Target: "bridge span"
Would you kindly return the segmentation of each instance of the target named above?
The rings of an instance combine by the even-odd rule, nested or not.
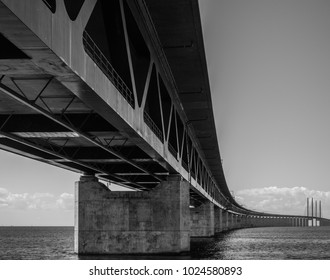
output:
[[[262,226],[308,226],[308,216],[276,215],[249,210],[237,203],[230,193],[223,172],[215,127],[199,11],[198,0],[110,0],[0,0],[0,148],[4,150],[83,174],[75,189],[75,251],[81,254],[176,253],[190,251],[190,237],[207,237],[229,229]],[[111,182],[133,190],[122,192],[110,191],[101,181]],[[320,225],[330,225],[329,220],[318,218]]]

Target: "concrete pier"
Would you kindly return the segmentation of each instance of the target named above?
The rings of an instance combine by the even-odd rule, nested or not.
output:
[[[190,209],[191,223],[191,236],[194,237],[207,237],[214,236],[215,228],[214,208],[214,204],[211,202],[206,202],[199,206],[200,207],[192,208]]]
[[[241,228],[242,226],[242,216],[241,215],[237,215],[236,218],[236,228]]]
[[[222,231],[224,231],[228,230],[228,212],[224,210],[223,210],[221,214],[222,218],[221,220],[222,222]]]
[[[232,219],[232,229],[235,229],[237,226],[237,215],[233,214]]]
[[[152,254],[188,252],[190,248],[190,237],[210,237],[217,233],[232,229],[246,227],[291,226],[307,226],[307,219],[294,217],[241,216],[224,210],[207,201],[195,208],[189,208],[189,183],[179,176],[170,176],[150,192],[132,191],[119,192],[111,191],[94,176],[82,176],[76,184],[75,191],[75,252],[81,254]],[[322,226],[330,223],[325,219],[320,219]]]
[[[214,206],[214,228],[215,234],[223,231],[223,223],[222,218],[223,220],[222,213],[222,209],[218,207]]]
[[[232,213],[228,212],[227,215],[227,228],[228,230],[232,229]]]
[[[93,176],[82,176],[75,186],[75,252],[81,254],[105,254],[172,253],[188,252],[190,248],[190,224],[189,201],[189,182],[181,181],[179,177],[173,177],[161,183],[154,189],[148,192],[112,192],[106,186],[102,184]]]

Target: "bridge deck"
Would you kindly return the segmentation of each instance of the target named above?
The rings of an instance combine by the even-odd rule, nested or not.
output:
[[[132,85],[125,78],[125,73],[120,75],[115,71],[101,44],[97,44],[98,37],[90,38],[89,32],[93,31],[94,26],[89,27],[86,18],[93,17],[92,11],[100,13],[94,1],[85,1],[77,20],[73,21],[68,18],[63,2],[59,1],[54,14],[42,1],[29,1],[29,9],[20,1],[1,1],[0,6],[0,21],[1,43],[5,48],[1,56],[0,113],[0,148],[75,171],[94,174],[101,178],[139,190],[147,190],[153,188],[169,174],[180,173],[192,184],[191,196],[195,202],[207,199],[223,204],[227,201],[218,190],[196,139],[184,123],[185,114],[180,105],[175,101],[174,92],[170,90],[169,81],[162,77],[162,61],[150,50],[152,58],[147,63],[146,77],[141,78],[131,70]],[[147,91],[156,91],[157,86],[163,102],[157,115],[152,106],[158,101]],[[129,7],[119,7],[126,12],[127,25],[133,25]],[[138,93],[139,83],[146,80],[148,89],[142,95]],[[158,36],[154,35],[146,39],[147,45]],[[132,55],[127,58],[132,65],[133,61]]]

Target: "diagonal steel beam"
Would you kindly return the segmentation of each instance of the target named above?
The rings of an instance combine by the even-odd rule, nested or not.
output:
[[[93,165],[75,160],[69,157],[54,151],[52,151],[44,147],[34,143],[28,141],[19,137],[6,132],[0,131],[0,135],[14,141],[27,146],[38,150],[44,152],[53,156],[58,157],[78,165],[92,170],[98,173],[99,173],[107,175],[107,171]],[[142,190],[147,190],[147,189],[140,185],[136,183],[132,182],[129,183],[133,184],[137,189]],[[113,174],[110,174],[112,177],[122,181],[127,181],[127,179]],[[48,160],[51,162],[54,160]],[[120,181],[116,183],[120,184]]]
[[[110,148],[105,146],[101,143],[93,139],[85,133],[69,124],[58,117],[43,109],[36,105],[31,101],[25,98],[13,90],[2,83],[0,83],[0,89],[6,94],[21,103],[25,105],[39,113],[43,115],[66,128],[76,133],[81,137],[98,147],[109,153],[116,156],[124,161],[128,163],[147,174],[153,177],[159,181],[163,181],[159,177],[153,174],[144,168],[132,161],[128,159],[118,152]]]

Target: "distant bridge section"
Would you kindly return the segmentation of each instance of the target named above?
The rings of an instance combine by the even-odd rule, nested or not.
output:
[[[144,0],[76,0],[0,0],[0,149],[84,174],[76,185],[75,250],[79,253],[153,253],[190,251],[190,236],[211,236],[215,233],[234,228],[253,226],[307,226],[306,217],[272,215],[249,210],[239,205],[231,195],[226,183],[222,167],[215,127],[198,4],[196,0],[160,1]],[[122,185],[137,192],[112,192],[97,179]]]

